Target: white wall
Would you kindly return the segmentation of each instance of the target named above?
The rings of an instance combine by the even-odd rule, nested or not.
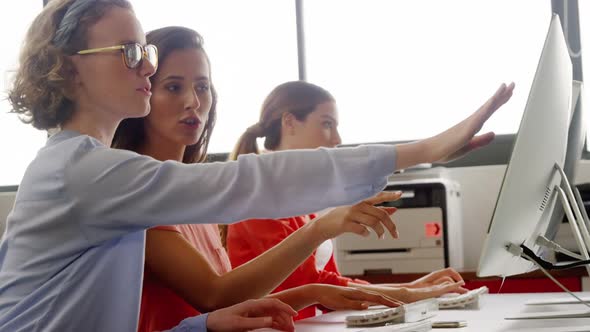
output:
[[[464,269],[469,271],[477,269],[479,257],[499,192],[506,165],[496,165],[494,166],[484,166],[453,168],[449,172],[452,178],[460,184],[463,210],[463,236],[464,258]]]

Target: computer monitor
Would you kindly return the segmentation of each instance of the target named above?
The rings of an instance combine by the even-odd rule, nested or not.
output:
[[[572,65],[558,15],[553,15],[551,21],[512,152],[503,180],[479,263],[478,276],[507,276],[524,273],[534,269],[534,264],[508,251],[508,246],[524,244],[535,251],[539,249],[535,243],[537,236],[545,234],[557,197],[554,187],[560,185],[562,179],[555,166],[563,168],[565,159],[571,110],[570,109],[572,90]]]

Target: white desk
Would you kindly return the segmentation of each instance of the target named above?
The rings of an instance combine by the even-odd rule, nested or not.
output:
[[[529,293],[525,294],[492,294],[484,295],[481,310],[442,310],[431,320],[435,321],[456,320],[463,320],[467,322],[467,327],[450,329],[435,329],[431,331],[450,331],[457,332],[476,331],[485,332],[492,331],[496,332],[515,331],[525,332],[534,331],[558,331],[562,332],[571,331],[590,331],[590,318],[576,319],[552,319],[516,321],[507,320],[503,318],[517,313],[585,309],[584,305],[580,304],[568,305],[547,305],[533,306],[525,305],[525,301],[562,297],[568,298],[569,295],[562,293]],[[344,317],[353,311],[339,311],[323,315],[321,318],[317,317],[296,322],[296,332],[312,332],[359,331],[367,328],[345,328]],[[586,297],[590,296],[590,292],[576,293]]]

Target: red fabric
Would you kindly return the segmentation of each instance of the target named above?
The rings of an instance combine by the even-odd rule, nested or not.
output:
[[[162,331],[170,329],[177,325],[183,320],[189,317],[201,314],[181,298],[172,290],[164,285],[146,268],[144,274],[140,315],[138,327],[138,332],[143,332]]]
[[[554,292],[562,292],[561,288],[548,278],[525,278],[511,277],[506,279],[502,286],[502,279],[484,280],[471,280],[467,281],[465,286],[469,289],[475,289],[483,286],[487,286],[491,294],[495,294],[499,293],[503,294],[508,293],[531,293]],[[574,292],[582,292],[581,277],[556,277],[557,280],[570,290]]]
[[[144,271],[144,276],[138,332],[144,332],[161,331],[170,329],[177,326],[183,319],[201,314],[185,301],[172,290],[164,285],[147,267]],[[204,256],[216,272],[221,275],[231,270],[231,266],[225,250],[222,245],[217,225],[206,224],[194,225],[160,226],[153,229],[177,232],[181,234],[184,238]]]
[[[313,219],[314,215],[301,216],[275,220],[267,219],[252,219],[228,226],[227,249],[233,269],[253,259],[282,241],[294,232],[305,225],[308,220]],[[341,276],[337,268],[333,254],[330,258],[324,269],[320,271],[316,267],[315,252],[307,259],[279,286],[272,293],[312,283],[319,283],[346,286],[351,279]],[[299,315],[295,319],[301,319],[315,316],[316,306],[311,306],[299,311]],[[362,283],[363,281],[353,280]]]

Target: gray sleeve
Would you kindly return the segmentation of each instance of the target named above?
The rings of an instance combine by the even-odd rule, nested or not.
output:
[[[329,207],[355,203],[382,190],[386,184],[388,175],[395,169],[395,148],[391,146],[374,145],[352,148],[285,151],[259,155],[244,155],[234,162],[199,164],[183,164],[171,161],[161,162],[148,157],[125,151],[105,148],[92,150],[71,161],[66,173],[66,190],[70,199],[74,200],[80,221],[88,236],[97,235],[96,230],[110,230],[118,233],[143,229],[158,225],[200,223],[230,223],[249,218],[277,218],[306,214]]]
[[[197,316],[187,318],[181,321],[179,325],[171,329],[163,332],[207,332],[207,328],[206,321],[207,323],[208,314],[202,314]]]

